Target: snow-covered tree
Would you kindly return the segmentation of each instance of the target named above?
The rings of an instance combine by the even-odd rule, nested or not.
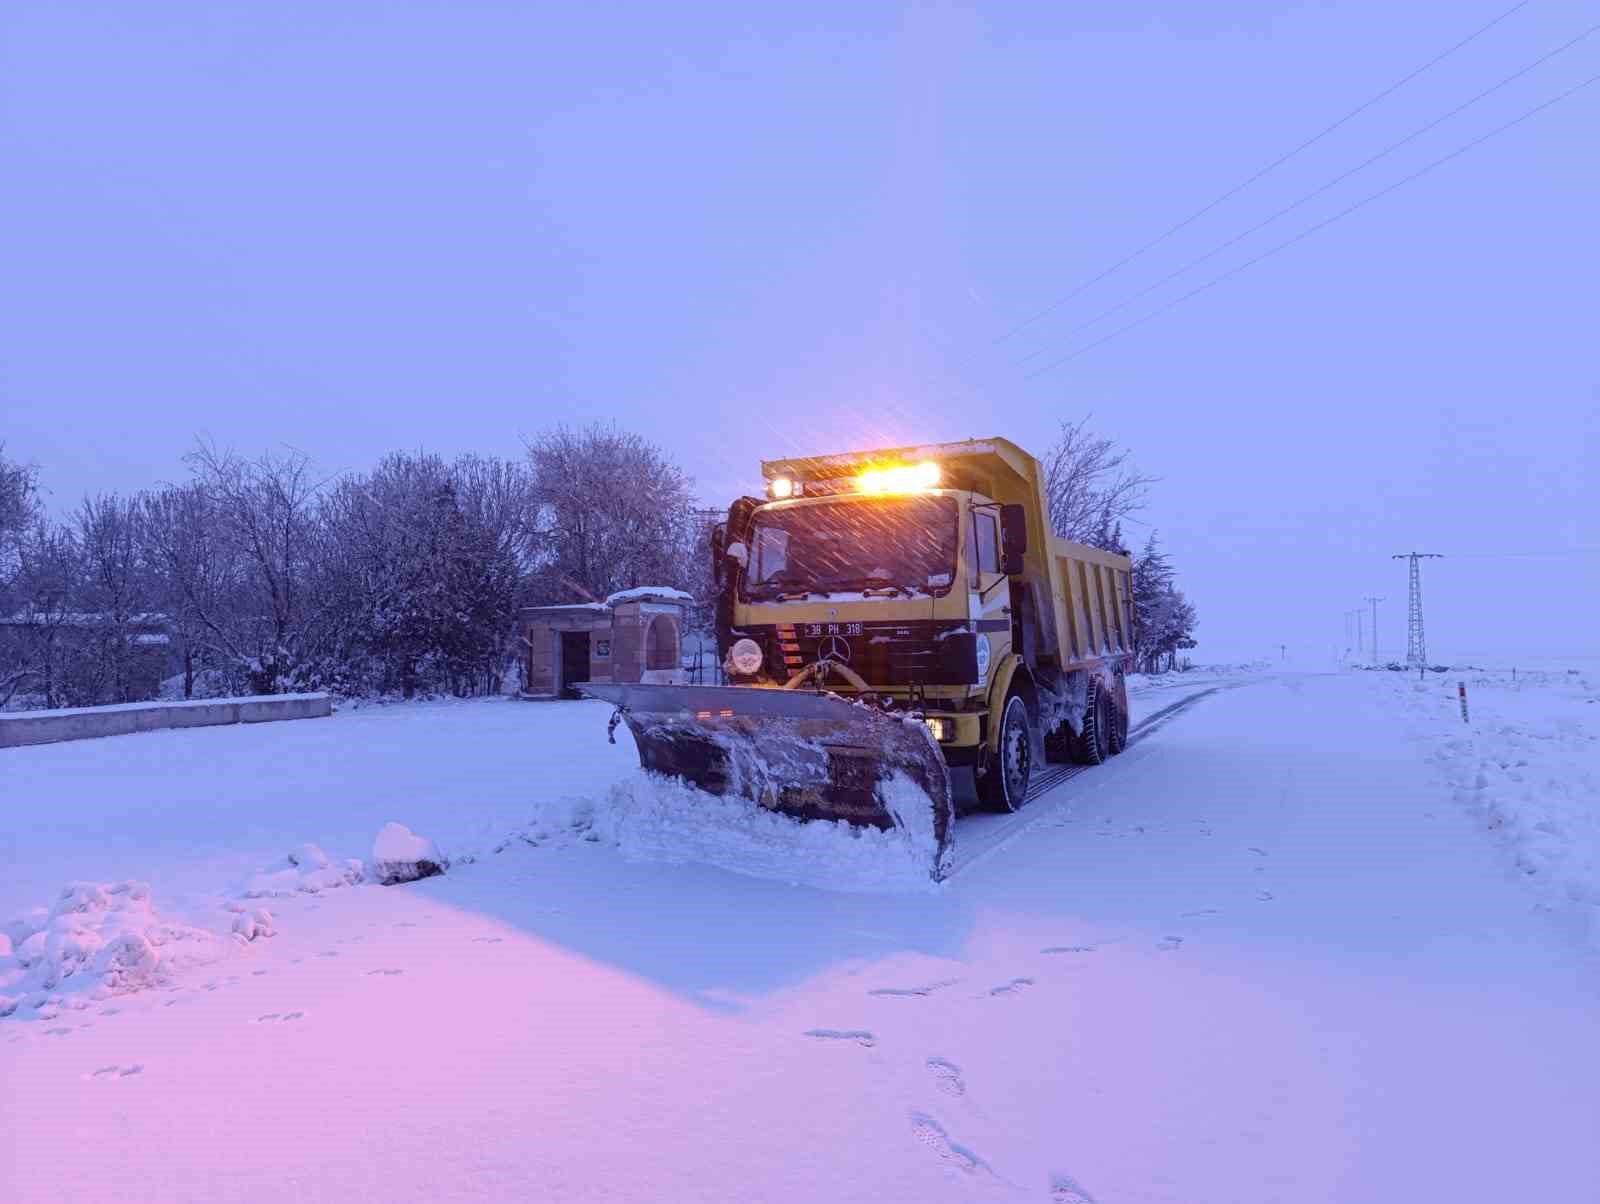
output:
[[[1155,479],[1134,469],[1129,451],[1089,430],[1087,417],[1076,422],[1062,421],[1058,441],[1040,458],[1052,526],[1059,537],[1110,550],[1120,550],[1122,521],[1144,510],[1149,486]]]
[[[564,426],[540,434],[528,447],[535,511],[536,592],[545,600],[599,600],[616,591],[646,584],[684,588],[691,583],[699,522],[694,515],[690,478],[657,447],[638,435],[598,423],[578,431]]]
[[[187,458],[206,497],[219,536],[239,565],[235,590],[219,628],[222,644],[246,671],[252,691],[272,694],[294,688],[297,672],[310,652],[311,635],[308,585],[319,518],[318,503],[322,485],[313,475],[308,457],[297,451],[264,454],[251,462],[204,442]]]
[[[151,576],[146,570],[140,534],[141,504],[139,500],[104,494],[82,500],[74,521],[83,577],[76,606],[85,654],[83,693],[94,702],[129,702],[150,697],[159,686],[164,659],[164,646],[145,642],[146,629],[159,621],[153,613]]]
[[[141,538],[156,605],[165,616],[183,676],[183,697],[193,698],[198,674],[205,671],[220,677],[219,688],[229,691],[246,688],[239,668],[243,657],[231,644],[229,603],[240,595],[235,587],[238,560],[224,537],[216,510],[202,485],[169,486],[142,497]]]
[[[1141,552],[1133,561],[1132,586],[1136,634],[1135,655],[1139,667],[1149,673],[1173,667],[1177,651],[1195,647],[1193,633],[1198,621],[1195,610],[1175,584],[1175,571],[1167,554],[1160,546],[1157,534],[1153,530]]]

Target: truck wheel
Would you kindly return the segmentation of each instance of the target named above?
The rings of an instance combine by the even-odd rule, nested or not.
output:
[[[991,809],[1008,812],[1019,811],[1026,799],[1033,758],[1033,734],[1026,704],[1019,695],[1012,694],[1007,700],[1001,716],[998,750],[987,771],[977,778],[976,787],[980,800]]]
[[[1126,679],[1120,672],[1115,679],[1115,687],[1111,694],[1112,721],[1109,732],[1108,747],[1111,755],[1117,755],[1124,751],[1128,742],[1129,718],[1129,706]]]
[[[1073,743],[1073,760],[1082,765],[1100,765],[1110,757],[1110,735],[1115,722],[1109,693],[1096,678],[1090,682],[1081,732]]]

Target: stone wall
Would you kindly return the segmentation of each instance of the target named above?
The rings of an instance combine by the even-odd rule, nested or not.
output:
[[[332,712],[331,697],[323,692],[168,703],[158,702],[0,714],[0,748],[46,743],[175,728],[262,722],[329,716]]]

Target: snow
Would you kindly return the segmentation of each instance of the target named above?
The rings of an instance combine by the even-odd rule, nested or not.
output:
[[[375,839],[372,850],[373,878],[386,886],[408,882],[442,872],[448,862],[431,839],[417,835],[404,825],[391,821],[382,828]]]
[[[223,956],[224,946],[214,933],[163,917],[153,908],[147,884],[125,880],[117,883],[74,882],[65,886],[42,918],[36,909],[17,918],[8,926],[17,946],[0,959],[0,1015],[23,1013],[40,1020],[55,1019],[64,1007],[83,1010],[88,1000],[141,990],[164,982],[174,969],[206,964]]]
[[[836,891],[891,892],[927,892],[934,889],[931,873],[935,849],[931,802],[921,789],[900,774],[892,775],[881,788],[890,813],[905,816],[905,823],[890,831],[854,827],[842,822],[802,823],[780,814],[753,807],[741,799],[715,796],[683,784],[638,773],[615,784],[594,817],[594,831],[631,860],[710,865],[753,876]]]
[[[667,601],[678,601],[691,604],[695,601],[692,595],[684,591],[669,587],[659,586],[642,586],[613,593],[606,598],[605,605],[611,607],[621,603],[644,600]]]
[[[1561,914],[1600,950],[1600,706],[1600,665],[1565,669],[1491,670],[1464,668],[1420,681],[1408,674],[1385,674],[1387,686],[1408,703],[1414,730],[1432,745],[1433,759],[1459,805],[1502,849],[1507,860],[1546,907]],[[1462,722],[1457,689],[1462,682],[1467,686],[1469,722]]]
[[[74,964],[56,988],[30,987],[0,1033],[0,1190],[6,1199],[780,1200],[1372,1202],[1585,1201],[1600,1197],[1600,1024],[1596,949],[1574,922],[1594,797],[1594,720],[1585,682],[1469,683],[1474,723],[1450,728],[1453,682],[1385,674],[1257,671],[1192,672],[1130,683],[1136,719],[1191,698],[1109,764],[1072,777],[1018,815],[961,820],[956,845],[1003,823],[1008,837],[939,886],[895,877],[913,836],[804,825],[641,777],[627,738],[608,746],[601,704],[433,703],[343,713],[324,723],[176,731],[1,752],[7,796],[33,801],[0,830],[6,976]],[[374,839],[391,820],[433,840],[450,873],[403,885],[290,891],[263,908],[242,890],[256,873],[318,874],[378,852]],[[154,982],[116,995],[93,959],[121,932],[146,933],[164,923],[202,930],[215,961],[180,965],[187,941],[155,942]],[[118,944],[107,968],[139,985],[144,947]],[[1478,788],[1484,758],[1510,762]],[[148,878],[148,896],[106,887]]]

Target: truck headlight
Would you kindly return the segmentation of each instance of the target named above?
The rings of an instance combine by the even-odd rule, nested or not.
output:
[[[732,646],[729,653],[729,660],[735,672],[744,676],[754,675],[760,670],[763,660],[763,653],[759,643],[747,637],[738,639]]]

